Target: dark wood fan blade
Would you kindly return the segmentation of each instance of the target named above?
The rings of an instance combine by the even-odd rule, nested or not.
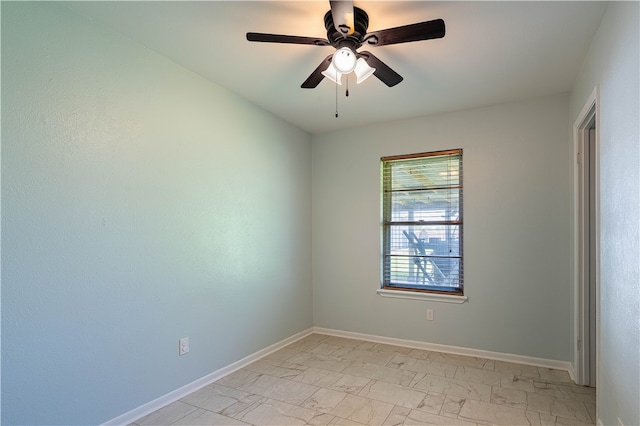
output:
[[[444,37],[445,33],[445,22],[441,19],[429,21],[398,27],[372,32],[365,35],[364,40],[364,44],[380,46],[403,43],[424,40],[440,38]]]
[[[353,1],[330,1],[331,10],[334,26],[340,33],[345,35],[353,33],[355,29],[354,18],[354,12]]]
[[[305,88],[309,89],[317,87],[324,77],[322,71],[326,70],[330,63],[332,58],[333,54],[326,57],[320,64],[302,84],[300,88]]]
[[[282,43],[311,45],[324,46],[329,46],[330,44],[328,40],[320,38],[297,36],[270,34],[249,32],[245,35],[248,41],[257,42]]]
[[[392,87],[403,81],[403,77],[398,74],[392,69],[371,53],[367,51],[362,51],[364,52],[360,52],[360,56],[364,58],[369,66],[376,69],[374,75],[389,87]]]

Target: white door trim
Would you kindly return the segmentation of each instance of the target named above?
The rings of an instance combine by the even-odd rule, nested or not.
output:
[[[574,344],[574,361],[577,384],[587,384],[589,367],[585,353],[590,348],[585,348],[583,342],[588,341],[588,328],[586,324],[589,320],[587,303],[588,299],[581,279],[582,275],[581,270],[584,264],[585,251],[581,235],[583,231],[581,227],[584,206],[580,197],[581,180],[584,176],[582,163],[579,158],[579,153],[582,152],[587,141],[588,125],[595,115],[595,157],[592,161],[594,166],[595,186],[593,190],[595,206],[595,243],[596,319],[596,383],[599,383],[600,335],[600,229],[599,223],[600,211],[600,162],[599,119],[600,114],[599,95],[599,87],[596,85],[573,125],[574,139],[573,147],[574,181],[574,312],[575,316],[574,325],[576,340]]]

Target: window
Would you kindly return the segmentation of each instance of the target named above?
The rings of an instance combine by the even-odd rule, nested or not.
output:
[[[446,294],[463,296],[463,278],[462,163],[462,149],[381,158],[383,210],[383,289]]]

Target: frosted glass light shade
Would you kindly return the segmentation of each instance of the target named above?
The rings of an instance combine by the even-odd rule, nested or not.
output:
[[[350,48],[344,47],[339,49],[334,53],[333,58],[331,62],[336,69],[341,73],[346,74],[352,72],[356,66],[357,57],[355,53]]]
[[[341,81],[342,73],[337,70],[334,66],[332,61],[329,65],[329,66],[326,70],[322,72],[323,75],[330,80],[339,85],[341,85]]]
[[[367,63],[364,58],[359,58],[356,63],[354,71],[356,75],[357,79],[357,85],[364,81],[373,74],[377,69],[370,67]]]

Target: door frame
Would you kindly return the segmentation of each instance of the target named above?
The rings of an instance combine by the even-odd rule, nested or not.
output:
[[[574,329],[576,338],[574,344],[574,367],[576,375],[576,383],[582,385],[589,385],[589,367],[587,354],[589,350],[584,343],[589,341],[588,331],[589,313],[588,282],[583,282],[583,270],[585,263],[586,252],[583,234],[583,220],[585,207],[580,192],[583,187],[584,174],[584,165],[579,155],[589,143],[588,131],[589,123],[595,118],[594,158],[591,159],[595,181],[592,193],[595,199],[595,248],[595,295],[596,331],[595,335],[596,353],[595,367],[596,375],[596,384],[600,382],[599,364],[600,356],[600,137],[600,118],[599,86],[596,85],[573,125],[574,141],[573,145],[574,183],[574,282]]]

